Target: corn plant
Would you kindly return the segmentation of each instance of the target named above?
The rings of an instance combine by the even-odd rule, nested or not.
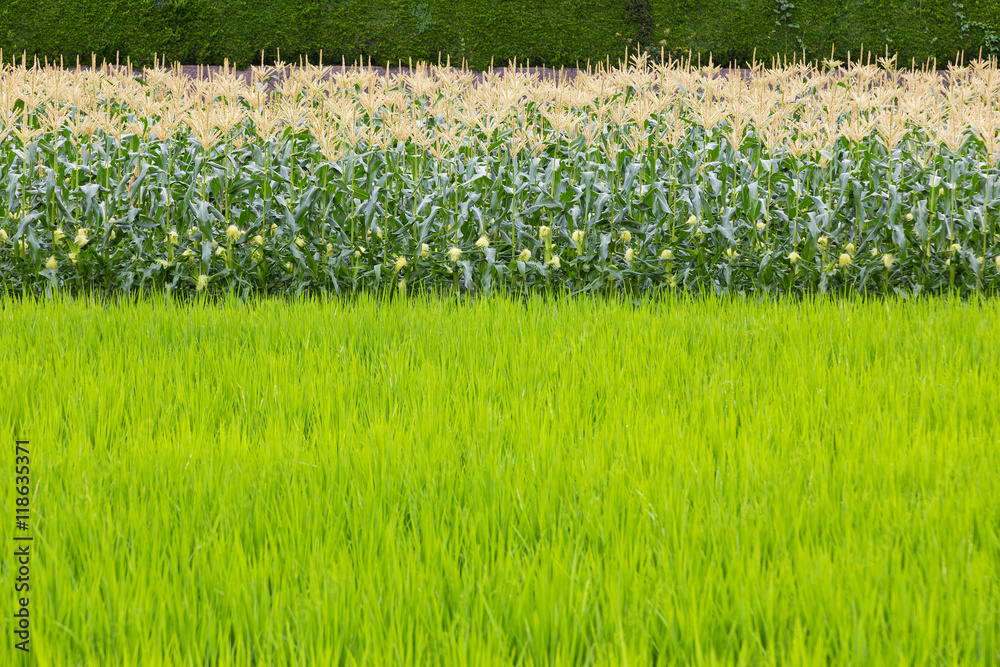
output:
[[[698,293],[847,294],[994,293],[1000,286],[999,70],[994,59],[951,68],[945,73],[898,70],[892,58],[820,72],[807,65],[754,69],[750,77],[720,76],[718,66],[675,62],[653,65],[638,55],[615,70],[600,65],[558,85],[514,70],[473,85],[471,73],[422,65],[408,73],[386,77],[365,69],[298,68],[271,92],[271,68],[254,68],[250,82],[227,72],[207,81],[182,77],[176,69],[153,68],[136,77],[129,69],[3,66],[0,89],[0,282],[8,292],[41,294],[68,291],[207,293],[503,292],[633,293],[664,290]]]

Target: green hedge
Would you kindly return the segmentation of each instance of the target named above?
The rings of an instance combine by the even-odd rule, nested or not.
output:
[[[966,62],[980,55],[1000,55],[1000,2],[993,0],[926,0],[673,0],[651,0],[655,42],[665,38],[668,51],[708,55],[713,52],[716,63],[748,62],[756,49],[757,59],[768,63],[774,54],[805,54],[810,61],[830,58],[832,47],[836,60],[856,59],[862,47],[876,56],[884,56],[887,45],[890,54],[897,54],[897,65],[909,67],[914,60],[919,67],[934,58],[942,68],[954,60],[958,51],[964,51]]]
[[[321,49],[326,63],[363,59],[379,65],[411,58],[436,63],[439,52],[456,64],[464,58],[475,70],[508,63],[512,59],[557,67],[610,58],[613,64],[641,42],[659,56],[661,39],[668,54],[714,54],[716,62],[743,64],[755,54],[766,63],[774,54],[804,54],[811,59],[830,57],[831,45],[836,45],[835,57],[845,61],[849,49],[855,57],[862,46],[881,54],[887,45],[903,66],[933,58],[943,67],[962,49],[968,59],[982,53],[1000,55],[1000,4],[995,0],[930,0],[895,2],[888,0],[556,0],[530,2],[524,0],[254,0],[8,0],[0,5],[0,46],[7,61],[26,50],[28,60],[63,57],[72,65],[78,53],[85,64],[95,52],[99,61],[131,58],[134,66],[152,65],[154,53],[165,54],[169,62],[221,64],[225,58],[240,69],[260,62],[261,48],[270,63],[280,47],[283,61],[297,63],[301,55],[317,62]]]
[[[61,53],[72,63],[80,52],[88,64],[91,51],[113,63],[120,49],[122,63],[129,56],[135,66],[151,64],[155,53],[166,55],[168,62],[221,64],[225,58],[240,69],[261,62],[260,49],[266,50],[265,62],[274,62],[277,48],[286,63],[307,55],[314,64],[323,50],[325,63],[371,59],[373,65],[411,59],[437,63],[439,53],[459,64],[464,57],[473,68],[486,69],[492,57],[499,66],[514,58],[570,66],[580,60],[612,53],[625,55],[625,44],[615,34],[633,31],[624,6],[612,0],[564,0],[546,3],[544,8],[524,0],[433,0],[422,2],[391,0],[374,3],[364,0],[127,0],[11,0],[0,12],[0,45],[6,59],[27,49],[29,62],[35,57],[57,59]]]

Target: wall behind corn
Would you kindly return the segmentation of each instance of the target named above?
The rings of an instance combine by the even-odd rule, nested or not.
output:
[[[315,64],[322,49],[326,65],[360,58],[378,65],[411,59],[437,63],[439,51],[458,65],[464,57],[472,68],[486,69],[493,57],[499,67],[515,57],[541,64],[573,66],[577,60],[613,53],[624,56],[626,44],[614,34],[633,31],[622,4],[613,0],[552,0],[542,3],[525,0],[378,0],[106,0],[7,0],[0,9],[0,47],[8,64],[15,53],[19,62],[25,49],[29,64],[36,57],[57,60],[60,54],[73,65],[79,52],[83,64],[89,65],[91,52],[113,63],[119,50],[122,64],[129,56],[134,66],[152,64],[154,53],[184,64],[222,64],[224,57],[239,69],[261,62],[261,49],[265,49],[265,62],[273,63],[278,49],[284,62],[296,62],[307,54]]]
[[[789,59],[794,53],[801,60],[804,48],[807,59],[817,61],[832,57],[846,62],[849,50],[854,61],[862,48],[874,56],[896,55],[898,66],[922,65],[929,60],[937,59],[938,67],[944,67],[963,50],[965,63],[979,56],[1000,55],[1000,0],[649,0],[652,10],[654,43],[665,40],[668,48],[686,53],[688,49],[705,56],[712,51],[716,63],[746,62],[755,56],[769,65],[773,55],[782,54]]]
[[[887,45],[902,66],[936,57],[941,68],[962,49],[967,60],[982,53],[1000,55],[1000,1],[991,0],[424,0],[6,0],[0,4],[0,46],[6,63],[25,52],[29,64],[37,57],[74,64],[78,53],[87,65],[93,52],[99,62],[131,59],[134,66],[152,65],[154,53],[184,64],[221,64],[226,57],[237,69],[260,63],[263,48],[266,62],[273,63],[280,47],[282,60],[295,63],[306,54],[314,64],[323,50],[325,64],[362,61],[380,65],[411,59],[437,63],[439,52],[457,65],[464,58],[474,70],[507,64],[510,59],[553,67],[610,59],[614,65],[640,42],[658,57],[661,46],[668,55],[713,54],[716,63],[742,65],[754,56],[767,63],[775,54],[820,59],[829,57],[834,44],[836,59],[846,60],[848,49],[854,58],[862,47],[881,56]]]

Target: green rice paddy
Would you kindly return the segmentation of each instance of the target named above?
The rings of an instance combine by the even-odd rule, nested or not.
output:
[[[646,300],[637,303],[599,299],[513,300],[379,299],[363,296],[354,301],[99,302],[95,301],[0,302],[0,438],[5,444],[3,492],[4,551],[12,551],[14,439],[30,439],[32,474],[32,662],[41,665],[300,665],[495,664],[984,665],[1000,663],[1000,302],[993,300],[858,301]],[[0,558],[5,624],[0,664],[21,664],[12,633],[14,563]]]

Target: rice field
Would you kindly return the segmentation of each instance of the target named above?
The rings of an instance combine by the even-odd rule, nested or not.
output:
[[[106,66],[74,71],[5,60],[0,58],[0,286],[15,294],[274,294],[555,293],[828,294],[847,295],[994,294],[1000,286],[1000,73],[995,59],[950,66],[946,72],[899,68],[894,58],[859,58],[849,63],[755,65],[749,77],[719,76],[720,67],[679,61],[651,65],[643,55],[613,69],[600,64],[568,82],[553,83],[515,70],[474,83],[472,73],[422,64],[409,73],[390,76],[355,67],[332,75],[322,64],[297,68],[276,87],[272,67],[254,68],[250,83],[227,72],[203,82],[162,66],[139,72]]]
[[[567,298],[391,299],[364,293],[353,299],[96,300],[0,300],[0,439],[31,438],[33,474],[32,656],[38,665],[522,664],[987,665],[1000,663],[1000,350],[1000,303],[991,299],[741,298]],[[12,591],[13,561],[0,558],[0,590]],[[6,631],[0,663],[21,665]],[[13,486],[2,484],[4,516],[12,515]]]

